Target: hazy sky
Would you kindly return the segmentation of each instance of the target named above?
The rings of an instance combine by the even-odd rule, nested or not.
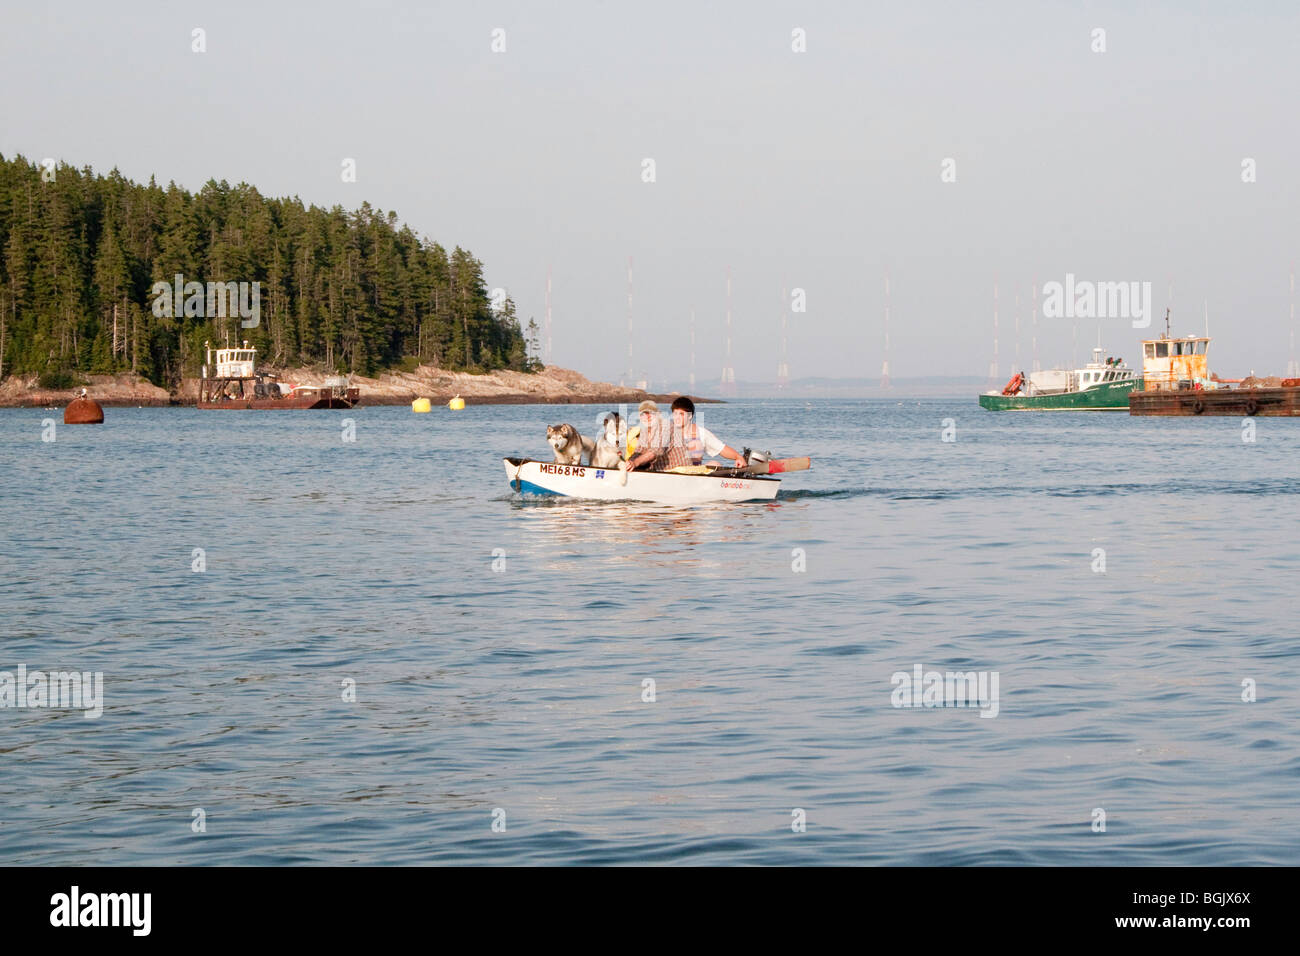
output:
[[[1000,375],[1008,375],[1015,350],[1015,295],[1020,294],[1020,365],[1030,365],[1030,290],[1051,280],[1152,281],[1157,315],[1162,317],[1172,281],[1175,331],[1201,331],[1209,299],[1212,367],[1223,373],[1284,372],[1290,349],[1288,276],[1300,250],[1300,5],[1293,3],[1018,3],[302,3],[6,3],[0,13],[0,154],[56,159],[197,189],[209,178],[251,182],[268,195],[296,194],[311,204],[390,208],[422,235],[470,249],[484,261],[488,282],[513,294],[522,318],[543,318],[547,265],[553,269],[553,361],[616,382],[626,364],[626,257],[633,256],[635,364],[655,381],[687,377],[689,311],[696,310],[699,391],[720,377],[727,266],[733,270],[734,364],[739,380],[775,379],[784,284],[806,290],[807,312],[788,315],[791,374],[878,377],[883,356],[884,271],[892,277],[892,374],[987,375],[993,355],[993,279],[1000,287]],[[1044,365],[1071,361],[1073,323],[1039,318],[1038,354]],[[1140,333],[1126,320],[1107,320],[1102,336],[1113,351],[1136,360]],[[1096,321],[1078,327],[1078,357],[1097,339]],[[340,181],[343,158],[356,159],[357,182]],[[206,30],[206,53],[192,53],[192,30]],[[944,159],[955,160],[956,182],[940,181]],[[806,31],[806,53],[792,51],[793,29]],[[643,159],[655,160],[656,182],[642,182]],[[1255,160],[1256,182],[1241,181],[1245,158]],[[505,52],[493,53],[493,29],[505,30]],[[1105,52],[1093,52],[1095,28],[1105,29]]]

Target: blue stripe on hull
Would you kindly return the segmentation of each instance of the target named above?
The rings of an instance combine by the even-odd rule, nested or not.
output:
[[[519,486],[519,493],[524,494],[554,496],[567,496],[560,493],[540,486],[531,482],[520,479],[518,482]],[[512,489],[516,486],[513,481],[511,484]]]

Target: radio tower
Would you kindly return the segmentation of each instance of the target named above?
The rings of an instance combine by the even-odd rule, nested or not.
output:
[[[1036,335],[1037,331],[1038,303],[1038,288],[1036,279],[1035,277],[1032,289],[1032,300],[1033,304],[1032,321],[1032,372],[1037,372],[1041,370],[1038,356]]]
[[[628,344],[627,361],[627,370],[625,380],[622,384],[631,387],[635,381],[633,367],[633,275],[632,270],[633,260],[629,255],[627,270],[627,340]]]
[[[993,358],[991,363],[989,377],[991,384],[996,385],[998,381],[998,341],[999,335],[998,312],[998,284],[995,276],[993,291],[994,295],[993,324],[994,340]]]
[[[1013,375],[1021,370],[1019,352],[1019,293],[1017,292],[1015,296],[1014,321],[1015,336],[1014,341],[1014,356],[1013,367],[1011,371]]]
[[[1300,377],[1300,366],[1297,362],[1295,350],[1295,273],[1293,264],[1290,276],[1290,360],[1288,364],[1287,377]]]
[[[543,364],[550,366],[552,358],[552,313],[551,302],[552,280],[551,267],[548,263],[546,290],[546,307],[544,325],[544,334],[545,340]]]
[[[695,367],[696,363],[695,352],[695,309],[690,312],[690,361],[689,384],[689,390],[694,393],[696,385],[696,374]]]
[[[726,292],[727,297],[725,335],[725,354],[724,365],[722,370],[721,389],[722,394],[730,396],[735,394],[736,388],[734,370],[732,363],[732,294],[731,269],[729,265],[727,269]]]
[[[887,389],[891,388],[889,365],[890,343],[889,329],[890,317],[890,276],[886,269],[884,280],[885,303],[884,308],[884,336],[885,342],[881,378],[881,389]]]
[[[783,280],[780,294],[782,306],[781,319],[780,358],[777,373],[777,384],[779,388],[786,388],[789,383],[789,375],[787,345],[787,291]]]

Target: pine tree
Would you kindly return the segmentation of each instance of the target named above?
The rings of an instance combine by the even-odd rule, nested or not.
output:
[[[252,186],[211,180],[195,195],[175,185],[134,184],[114,169],[106,176],[61,165],[53,182],[43,181],[40,166],[21,157],[0,160],[0,373],[17,374],[133,370],[165,385],[198,371],[203,341],[248,338],[268,360],[291,365],[317,363],[369,373],[398,365],[406,355],[451,368],[525,368],[529,362],[512,300],[495,312],[489,303],[481,262],[458,246],[449,257],[445,247],[402,226],[396,214],[364,205],[354,213],[305,205],[298,198],[266,199]],[[260,282],[260,324],[243,329],[236,318],[154,311],[156,281],[170,289],[176,274],[188,282]]]

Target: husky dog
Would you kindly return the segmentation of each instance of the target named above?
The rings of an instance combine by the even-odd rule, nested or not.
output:
[[[613,412],[605,417],[603,423],[603,432],[597,440],[593,451],[590,456],[590,464],[595,467],[608,469],[617,468],[621,459],[620,444],[626,438],[626,429],[619,413]]]
[[[547,440],[555,452],[555,462],[559,464],[580,465],[584,452],[589,456],[594,453],[595,443],[592,439],[582,436],[571,424],[547,426]]]

